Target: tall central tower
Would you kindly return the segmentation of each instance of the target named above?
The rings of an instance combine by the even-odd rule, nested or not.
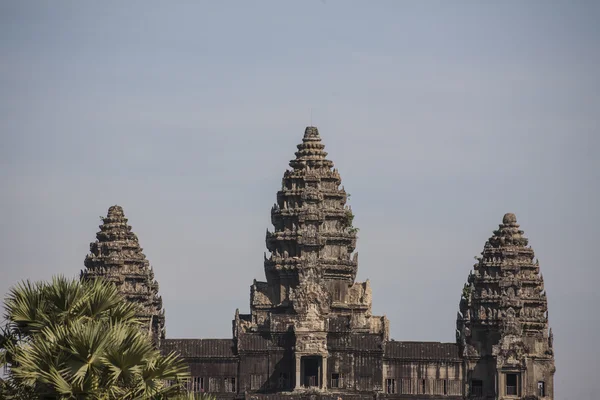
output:
[[[371,291],[369,282],[355,282],[359,259],[355,250],[358,230],[353,226],[353,213],[347,205],[347,194],[341,184],[341,178],[332,161],[328,160],[317,127],[307,127],[295,157],[289,164],[291,168],[284,173],[281,190],[277,192],[277,202],[271,210],[271,220],[275,230],[266,232],[266,245],[269,253],[264,260],[266,282],[255,282],[251,287],[251,314],[241,316],[237,311],[234,323],[234,333],[240,358],[251,357],[264,340],[263,350],[272,351],[274,358],[280,360],[277,364],[279,374],[269,386],[278,385],[281,389],[290,388],[301,390],[312,387],[327,388],[329,376],[347,375],[349,384],[354,381],[354,366],[350,363],[341,368],[339,360],[348,357],[352,358],[360,340],[364,350],[369,348],[380,358],[383,351],[382,343],[389,337],[387,318],[371,316]],[[373,376],[372,368],[368,373],[360,373],[373,382],[381,382],[381,376]],[[249,376],[258,375],[258,371],[244,371]],[[251,368],[260,363],[241,363]]]
[[[357,229],[352,226],[353,216],[351,209],[346,205],[347,195],[341,184],[340,174],[333,167],[333,162],[327,159],[317,127],[307,127],[302,143],[297,146],[296,158],[290,162],[291,169],[284,173],[281,190],[277,194],[277,202],[271,210],[271,218],[274,228],[273,232],[267,231],[266,242],[270,255],[264,262],[267,282],[272,291],[270,295],[274,305],[280,308],[286,308],[294,305],[293,291],[310,279],[322,282],[329,292],[333,302],[342,302],[346,295],[348,287],[354,282],[357,270],[357,253],[352,254],[356,246],[356,237]]]

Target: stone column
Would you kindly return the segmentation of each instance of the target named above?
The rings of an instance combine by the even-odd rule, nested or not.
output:
[[[506,395],[506,389],[505,374],[501,372],[498,372],[498,390],[497,394],[498,398],[499,398]]]
[[[499,378],[500,372],[496,371],[496,373],[494,376],[494,384],[495,396],[499,398],[500,394]]]
[[[322,390],[327,390],[328,384],[327,385],[328,380],[327,369],[327,358],[328,357],[324,356],[322,358],[322,369],[321,367],[322,373],[322,384],[321,386]]]
[[[517,390],[517,394],[519,397],[526,396],[524,395],[528,394],[527,391],[528,388],[526,384],[526,371],[528,370],[525,370],[520,373],[519,374],[519,378],[517,382],[518,385]]]
[[[298,353],[295,356],[296,371],[295,369],[295,390],[300,390],[301,388],[301,357]]]

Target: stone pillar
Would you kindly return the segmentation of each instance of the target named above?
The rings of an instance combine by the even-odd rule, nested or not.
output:
[[[301,388],[301,357],[299,354],[295,354],[295,363],[296,367],[295,374],[295,390],[300,390]]]
[[[497,394],[498,398],[499,398],[506,395],[505,390],[506,392],[506,384],[505,380],[506,375],[502,372],[498,372],[498,389]]]
[[[496,373],[494,376],[494,389],[496,398],[498,398],[500,394],[499,390],[500,390],[499,382],[499,378],[500,372],[496,371]]]
[[[322,373],[322,384],[321,386],[322,390],[327,390],[328,384],[327,385],[328,379],[327,360],[327,356],[323,356],[322,359],[322,369],[321,367]]]
[[[520,397],[524,396],[528,394],[527,391],[526,379],[525,373],[526,375],[526,370],[519,373],[519,378],[517,384],[518,384],[517,391],[517,395]]]

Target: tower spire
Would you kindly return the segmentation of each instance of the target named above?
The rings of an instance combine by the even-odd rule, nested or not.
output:
[[[298,150],[295,154],[296,158],[290,161],[289,165],[295,170],[312,169],[317,169],[328,170],[333,168],[333,162],[327,159],[327,152],[324,151],[325,145],[321,143],[321,138],[317,127],[311,126],[305,128],[305,130],[303,139],[301,144],[297,145]]]
[[[85,269],[81,271],[81,279],[93,279],[101,277],[115,284],[123,296],[128,300],[138,305],[139,311],[137,317],[144,323],[145,329],[149,330],[157,344],[164,338],[164,328],[165,320],[161,297],[158,293],[159,287],[151,267],[139,244],[138,238],[127,223],[122,207],[115,205],[109,208],[106,217],[102,218],[103,223],[99,226],[100,230],[96,235],[97,241],[90,243],[90,252],[85,259]]]
[[[457,321],[458,336],[468,352],[470,340],[475,331],[481,330],[487,332],[492,331],[499,332],[496,340],[507,335],[539,335],[548,338],[547,301],[538,263],[534,261],[535,255],[518,223],[515,214],[509,212],[503,216],[502,222],[485,244],[482,254],[469,277],[461,298],[459,317]],[[483,351],[491,352],[491,348],[483,349]]]
[[[340,174],[333,168],[333,162],[327,159],[327,154],[317,127],[307,126],[302,141],[297,147],[296,158],[290,161],[290,165],[293,169],[285,172],[282,182],[282,189],[277,194],[277,204],[272,210],[273,232],[267,232],[266,243],[271,255],[265,261],[265,270],[268,282],[283,282],[283,288],[293,288],[305,279],[340,279],[350,284],[354,281],[357,270],[357,259],[350,257],[356,246],[356,229],[352,227],[353,213],[346,205],[347,195],[341,184]],[[284,293],[278,301],[289,301],[290,289],[283,289]]]
[[[496,376],[500,379],[513,379],[506,382],[507,388],[519,386],[516,374],[504,371],[521,371],[526,368],[528,382],[541,382],[543,391],[545,382],[551,382],[555,371],[551,332],[548,327],[547,302],[543,281],[535,255],[518,223],[515,214],[508,213],[503,216],[502,222],[485,244],[480,258],[469,276],[461,297],[457,319],[457,341],[463,357],[471,362],[464,365],[477,365],[478,372],[473,369],[465,371],[465,375],[481,377],[483,381],[479,389],[488,393],[494,393],[497,389],[497,381],[486,378]],[[523,393],[531,392],[532,388],[523,382]],[[536,368],[532,368],[531,360],[535,360]]]

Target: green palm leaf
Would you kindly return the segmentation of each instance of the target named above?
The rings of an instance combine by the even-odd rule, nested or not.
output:
[[[5,317],[8,323],[0,335],[0,364],[7,363],[11,364],[8,380],[0,380],[0,398],[29,399],[74,399],[99,400],[166,399],[183,393],[181,382],[189,376],[188,367],[175,353],[164,356],[156,349],[147,333],[140,331],[140,322],[135,317],[137,308],[122,297],[112,283],[100,280],[82,282],[57,276],[47,283],[22,282],[10,290],[5,302]],[[175,385],[165,385],[166,380],[173,381]]]

